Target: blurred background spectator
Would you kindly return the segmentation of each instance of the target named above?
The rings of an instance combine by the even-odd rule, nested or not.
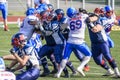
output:
[[[9,31],[7,23],[7,17],[8,13],[7,6],[7,1],[5,0],[0,0],[0,9],[2,13],[2,15],[4,26],[4,31]]]

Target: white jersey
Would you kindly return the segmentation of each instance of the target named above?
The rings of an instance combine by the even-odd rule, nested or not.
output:
[[[26,66],[35,66],[39,68],[38,54],[35,49],[34,46],[30,45],[31,44],[27,44],[21,49],[19,49],[15,52],[21,57],[25,55],[29,55],[29,59],[27,63],[26,62]]]
[[[36,16],[32,15],[30,15],[28,16],[24,19],[22,24],[21,25],[20,30],[19,28],[19,33],[23,33],[27,38],[29,40],[32,36],[34,32],[35,26],[36,25],[32,25],[28,23],[31,21],[35,21],[35,20],[39,21],[39,20]]]
[[[6,71],[2,71],[1,73],[0,71],[0,80],[16,80],[16,77],[14,73]]]
[[[84,14],[80,14],[82,15],[76,16],[73,18],[68,19],[68,23],[70,30],[68,40],[67,42],[69,43],[78,44],[82,44],[84,41],[85,43],[84,39],[85,35],[85,31],[86,25],[85,24],[85,20],[88,16]]]
[[[3,3],[7,1],[5,0],[0,0],[0,2],[4,2]]]
[[[110,18],[104,17],[103,16],[102,23],[105,29],[106,34],[109,35],[111,31],[112,27],[113,26],[116,19],[116,17],[114,13]]]

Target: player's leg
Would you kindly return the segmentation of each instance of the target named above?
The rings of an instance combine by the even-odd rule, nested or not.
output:
[[[113,48],[114,47],[114,43],[112,39],[111,40],[110,35],[107,36],[109,47],[109,48]]]
[[[99,65],[107,71],[108,72],[103,75],[104,76],[106,76],[114,74],[114,73],[108,65],[105,60],[102,54],[101,50],[102,44],[93,44],[92,47],[92,55],[94,60],[97,65]]]
[[[44,45],[40,50],[40,52],[38,52],[38,56],[40,57],[43,68],[43,72],[40,76],[44,77],[45,76],[49,75],[50,73],[50,69],[49,71],[47,60],[45,56],[47,56],[47,55],[51,49],[52,48],[46,45]]]
[[[81,63],[77,69],[77,70],[82,76],[86,76],[85,75],[83,71],[84,66],[89,62],[92,55],[91,51],[90,50],[87,45],[87,44],[84,43],[80,45],[76,45],[76,49],[80,50],[79,51],[85,55],[85,56]]]
[[[16,80],[37,80],[37,78],[38,78],[40,74],[40,70],[34,67],[30,69],[25,72],[22,73],[17,75],[16,78]]]
[[[77,72],[71,61],[69,61],[65,64],[68,65],[66,66],[70,68],[72,72],[72,76],[77,74]]]
[[[72,51],[73,50],[69,47],[72,46],[70,44],[66,44],[65,50],[63,54],[63,60],[61,57],[62,61],[60,61],[59,69],[57,73],[56,72],[55,77],[59,78],[62,72],[65,67],[68,60]],[[62,55],[61,56],[62,58]],[[57,57],[56,56],[56,58],[57,58]]]
[[[7,4],[5,3],[1,5],[3,5],[2,12],[2,14],[4,26],[4,31],[8,31],[9,29],[8,30],[7,19],[8,12],[7,8]]]
[[[114,70],[116,77],[120,77],[120,73],[117,66],[116,62],[111,55],[110,50],[107,44],[108,43],[104,43],[102,47],[100,48],[102,48],[102,52],[104,56],[109,63],[110,65]]]
[[[47,61],[46,57],[43,57],[41,60],[41,61],[43,68],[43,73],[39,76],[44,77],[50,74],[50,70],[49,70]]]
[[[84,55],[78,50],[74,49],[73,51],[75,55],[79,61],[83,61],[84,57]],[[84,67],[84,71],[89,71],[90,69],[90,67],[87,63]]]
[[[57,73],[58,69],[57,65],[54,54],[53,53],[47,56],[47,58],[50,59],[51,63],[52,62],[54,68],[51,72],[51,74],[53,74]]]

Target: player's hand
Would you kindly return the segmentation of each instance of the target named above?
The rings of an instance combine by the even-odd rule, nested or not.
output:
[[[8,67],[6,67],[6,71],[15,72],[15,69],[12,69]]]
[[[41,40],[44,40],[44,36],[42,34],[41,36]]]
[[[6,67],[6,71],[10,71],[12,70],[8,67]]]
[[[98,17],[96,16],[92,16],[94,17],[89,17],[91,23],[92,22],[99,20],[98,19]]]
[[[11,50],[10,48],[10,53],[13,54],[15,54],[15,51],[13,47]]]

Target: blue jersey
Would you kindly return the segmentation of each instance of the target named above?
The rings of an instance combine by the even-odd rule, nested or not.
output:
[[[30,44],[34,46],[37,52],[39,52],[41,47],[42,47],[42,43],[40,38],[40,34],[34,33],[33,34],[31,38],[28,42]]]
[[[67,19],[69,18],[66,17],[61,18],[59,21],[61,24],[67,23]]]
[[[99,43],[106,42],[107,41],[107,37],[104,29],[103,27],[103,30],[99,31],[100,32],[95,33],[90,30],[92,29],[88,27],[92,27],[88,24],[87,25],[88,29],[91,42],[94,43]],[[94,25],[98,24],[102,24],[101,23],[98,19],[98,21],[94,22]]]
[[[64,38],[60,30],[60,26],[58,22],[56,21],[51,21],[51,22],[46,25],[48,26],[44,26],[44,30],[46,31],[50,31],[51,33],[49,35],[45,35],[46,44],[50,46],[53,46],[57,44],[64,44],[65,39]]]

